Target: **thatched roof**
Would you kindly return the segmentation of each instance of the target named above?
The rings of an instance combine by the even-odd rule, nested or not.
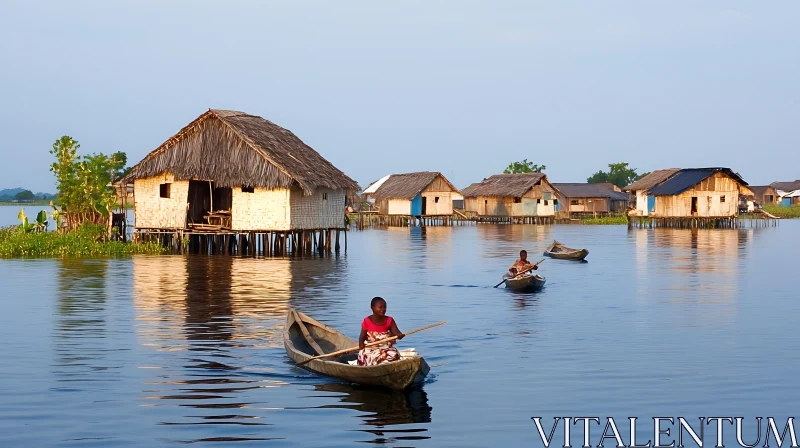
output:
[[[680,170],[679,168],[671,168],[669,169],[656,170],[639,180],[634,182],[623,189],[626,191],[637,191],[648,190],[667,180]]]
[[[462,192],[465,198],[482,196],[493,197],[520,197],[524,195],[537,184],[543,180],[547,182],[545,173],[521,173],[519,174],[502,174],[494,175],[478,183],[474,183],[463,190]]]
[[[792,182],[774,182],[769,185],[778,190],[786,192],[792,192],[800,189],[800,180],[796,180]]]
[[[626,201],[630,199],[627,193],[618,192],[613,189],[613,184],[574,183],[554,183],[552,184],[565,198],[609,198],[613,200],[617,200]]]
[[[735,180],[739,185],[744,186],[748,185],[739,175],[728,168],[716,167],[711,168],[702,168],[682,169],[668,180],[649,190],[649,193],[655,196],[668,196],[680,194],[696,185],[711,176],[719,172],[723,173]]]
[[[210,109],[150,153],[134,167],[129,177],[120,181],[152,177],[171,172],[177,180],[212,180],[220,187],[250,186],[268,188],[288,188],[297,184],[307,195],[320,186],[333,189],[358,190],[358,184],[325,159],[291,132],[263,118],[241,112]]]
[[[388,178],[382,178],[383,182],[374,192],[374,197],[376,200],[397,199],[406,199],[410,200],[420,193],[438,177],[441,177],[450,187],[454,191],[458,191],[440,172],[416,172],[415,173],[395,174],[388,175]]]

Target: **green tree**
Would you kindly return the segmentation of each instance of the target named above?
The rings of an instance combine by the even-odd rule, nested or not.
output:
[[[636,168],[629,168],[629,164],[626,162],[622,162],[618,163],[613,163],[608,165],[610,171],[606,172],[601,170],[595,173],[587,179],[587,183],[611,183],[621,188],[623,188],[637,180],[641,179],[649,173],[638,174]]]
[[[119,151],[112,154],[110,158],[112,165],[112,179],[116,180],[120,179],[130,173],[132,167],[126,167],[127,163],[127,156],[125,152]]]
[[[35,199],[35,195],[29,190],[23,190],[15,195],[13,199],[21,201],[26,201]]]
[[[68,136],[63,136],[53,144],[52,154],[56,157],[56,161],[51,166],[51,170],[56,176],[58,192],[58,201],[61,207],[60,215],[68,217],[67,221],[71,230],[84,223],[106,224],[110,227],[111,215],[115,202],[115,195],[113,189],[109,186],[115,169],[119,166],[119,161],[100,153],[79,157],[76,150],[80,148],[79,142]]]
[[[539,165],[524,159],[523,161],[519,161],[511,163],[503,172],[505,174],[530,173],[532,172],[541,173],[546,169],[546,165]]]

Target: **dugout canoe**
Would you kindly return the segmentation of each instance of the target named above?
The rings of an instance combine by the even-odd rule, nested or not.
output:
[[[357,358],[357,351],[343,355],[329,358],[316,359],[301,365],[301,367],[319,374],[358,384],[401,390],[422,382],[430,370],[429,366],[420,355],[374,366],[357,366],[346,363]],[[283,336],[285,349],[289,357],[296,363],[301,363],[318,354],[312,346],[317,345],[325,354],[358,346],[356,341],[300,312],[291,309],[287,315]],[[308,341],[300,325],[305,327],[313,342]],[[295,315],[299,318],[299,322],[295,319]]]
[[[526,276],[525,275],[512,279],[507,279],[505,282],[505,288],[524,293],[537,291],[543,287],[546,281],[544,277],[538,275]]]
[[[554,241],[549,248],[545,250],[544,255],[555,259],[572,260],[580,261],[584,260],[589,253],[588,249],[576,249],[565,246],[557,241]]]

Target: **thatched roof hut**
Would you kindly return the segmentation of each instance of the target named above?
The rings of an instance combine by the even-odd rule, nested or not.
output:
[[[749,186],[750,190],[753,192],[753,196],[756,203],[760,205],[767,205],[774,204],[779,202],[780,197],[776,189],[772,186]]]
[[[491,176],[478,183],[474,183],[461,191],[465,199],[465,209],[469,212],[474,212],[480,216],[513,217],[538,216],[554,216],[557,200],[555,196],[556,190],[548,181],[545,173],[522,173],[518,174],[500,174]]]
[[[473,183],[462,191],[465,198],[482,197],[519,197],[523,196],[534,187],[540,184],[542,180],[546,181],[546,175],[543,173],[521,173],[517,174],[500,174],[491,176],[478,183]]]
[[[558,191],[558,195],[562,205],[561,209],[573,213],[585,213],[589,212],[596,213],[622,212],[626,210],[630,196],[626,193],[615,190],[616,186],[608,183],[554,183],[553,185]]]
[[[679,168],[671,168],[667,169],[656,170],[636,181],[624,188],[625,191],[633,192],[640,191],[646,191],[667,180],[679,171]]]
[[[136,228],[169,229],[207,229],[217,227],[224,229],[255,231],[337,228],[343,227],[345,197],[359,188],[355,182],[291,132],[263,118],[241,112],[210,109],[172,136],[133,167],[129,176],[118,183],[134,183]]]
[[[175,180],[187,180],[194,179],[213,180],[218,187],[231,187],[244,186],[268,188],[289,188],[296,185],[308,196],[318,187],[346,190],[358,190],[358,184],[333,165],[291,132],[261,117],[237,111],[209,109],[166,141],[133,167],[129,180],[141,179],[156,176],[167,172],[172,174]]]
[[[457,188],[439,172],[426,172],[419,172],[388,175],[371,184],[364,190],[364,195],[374,199],[381,214],[405,216],[448,216],[453,214],[452,208],[453,195],[459,193]]]

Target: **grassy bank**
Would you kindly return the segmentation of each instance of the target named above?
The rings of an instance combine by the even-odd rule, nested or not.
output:
[[[800,206],[782,207],[775,205],[767,205],[762,207],[764,211],[781,218],[800,218]]]
[[[125,243],[117,241],[104,241],[105,227],[93,225],[85,225],[77,231],[63,234],[54,232],[32,233],[26,233],[17,226],[0,228],[0,257],[6,258],[25,257],[88,257],[121,256],[136,254],[160,254],[165,252],[164,248],[156,242],[142,243]]]
[[[605,216],[607,217],[590,218],[586,218],[581,220],[582,224],[587,225],[627,225],[628,223],[626,216]]]

